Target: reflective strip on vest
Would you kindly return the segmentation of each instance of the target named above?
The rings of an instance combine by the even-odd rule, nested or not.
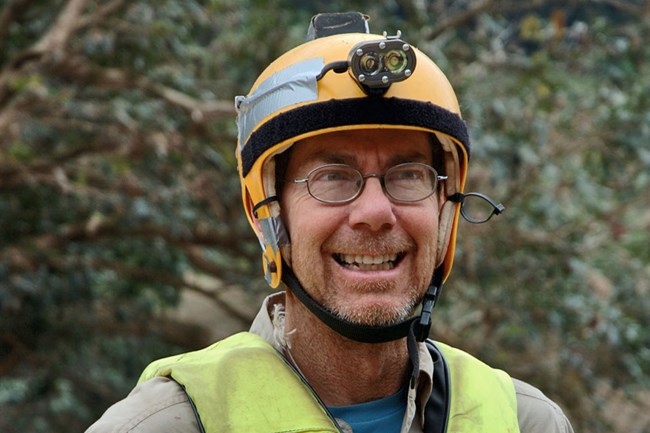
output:
[[[270,344],[255,334],[239,333],[201,350],[158,360],[149,365],[141,375],[139,382],[162,376],[171,378],[183,386],[195,405],[206,433],[298,432],[340,432],[335,423],[313,392]],[[436,343],[442,352],[449,367],[451,403],[447,433],[519,433],[516,398],[512,380],[505,372],[493,369],[470,355],[444,344]]]

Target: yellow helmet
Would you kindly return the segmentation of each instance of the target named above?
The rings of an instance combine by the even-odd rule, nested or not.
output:
[[[364,33],[344,33],[315,38],[285,53],[267,67],[253,85],[248,95],[236,98],[238,133],[238,142],[236,153],[244,203],[249,221],[262,245],[265,277],[272,288],[278,287],[282,278],[282,255],[290,250],[282,247],[290,242],[281,220],[281,211],[276,195],[276,157],[300,140],[333,131],[376,128],[428,131],[435,135],[444,153],[444,173],[448,178],[443,187],[449,200],[443,205],[439,223],[438,268],[443,280],[447,278],[452,266],[460,207],[458,198],[464,189],[469,152],[469,140],[466,126],[461,117],[456,95],[446,77],[430,58],[398,37]],[[376,60],[388,58],[395,50],[399,51],[396,61],[387,66],[389,71],[375,73]],[[373,57],[363,56],[379,52]]]

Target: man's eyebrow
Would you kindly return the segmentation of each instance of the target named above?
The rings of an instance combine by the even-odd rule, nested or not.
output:
[[[393,166],[399,164],[410,162],[415,162],[429,164],[431,163],[431,156],[424,154],[425,153],[415,151],[415,152],[408,153],[395,155],[394,157],[390,159],[390,165]]]
[[[308,157],[310,161],[316,161],[328,164],[345,164],[355,166],[359,164],[358,161],[359,159],[357,155],[352,153],[333,153],[325,149],[316,152]],[[431,156],[422,152],[414,151],[415,152],[403,153],[395,155],[388,160],[388,167],[409,162],[415,162],[429,164],[431,163]]]
[[[356,159],[354,155],[342,153],[334,153],[326,149],[322,149],[312,154],[307,159],[311,161],[316,161],[324,163],[333,163],[346,164],[353,165]]]

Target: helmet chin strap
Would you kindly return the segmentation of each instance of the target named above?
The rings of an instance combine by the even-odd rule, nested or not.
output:
[[[420,315],[414,318],[410,318],[396,324],[382,326],[362,325],[340,318],[315,301],[304,289],[290,267],[283,263],[283,270],[282,279],[291,291],[316,317],[333,330],[345,337],[358,342],[367,343],[383,343],[397,340],[408,336],[410,341],[409,345],[424,341],[428,336],[431,325],[431,314],[442,287],[442,278],[443,274],[442,267],[437,268],[422,301],[422,307]],[[409,352],[413,350],[409,346]]]

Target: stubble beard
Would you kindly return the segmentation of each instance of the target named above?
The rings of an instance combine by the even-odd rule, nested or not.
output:
[[[402,301],[398,304],[389,304],[379,301],[359,306],[342,303],[336,298],[335,293],[326,296],[322,301],[322,305],[340,319],[359,325],[370,326],[384,326],[393,325],[404,321],[413,315],[422,298],[421,291],[412,286],[404,293]],[[384,281],[365,284],[353,284],[352,287],[347,287],[354,293],[363,293],[370,292],[374,293],[395,292],[395,283]]]
[[[299,280],[304,283],[303,288],[313,297],[316,302],[340,319],[359,325],[370,326],[388,326],[402,322],[413,316],[417,307],[421,303],[429,280],[425,278],[412,276],[406,283],[404,287],[398,287],[395,281],[380,280],[369,282],[362,282],[350,283],[346,286],[338,286],[341,282],[328,283],[325,278],[314,278],[313,267],[309,267],[309,263],[315,263],[306,257],[299,254],[293,248],[293,260],[294,269],[310,269]],[[416,251],[412,240],[399,239],[387,237],[371,238],[360,235],[346,238],[346,243],[367,251],[375,251],[380,254],[384,252],[397,250],[410,251]],[[389,294],[402,293],[399,302],[381,300],[381,295],[377,301],[357,304],[347,302],[340,297],[340,293],[372,294]],[[350,251],[344,246],[335,246],[326,244],[323,248],[327,251]],[[324,275],[332,275],[322,269]],[[323,290],[314,290],[321,285]],[[329,284],[335,287],[328,289]]]

